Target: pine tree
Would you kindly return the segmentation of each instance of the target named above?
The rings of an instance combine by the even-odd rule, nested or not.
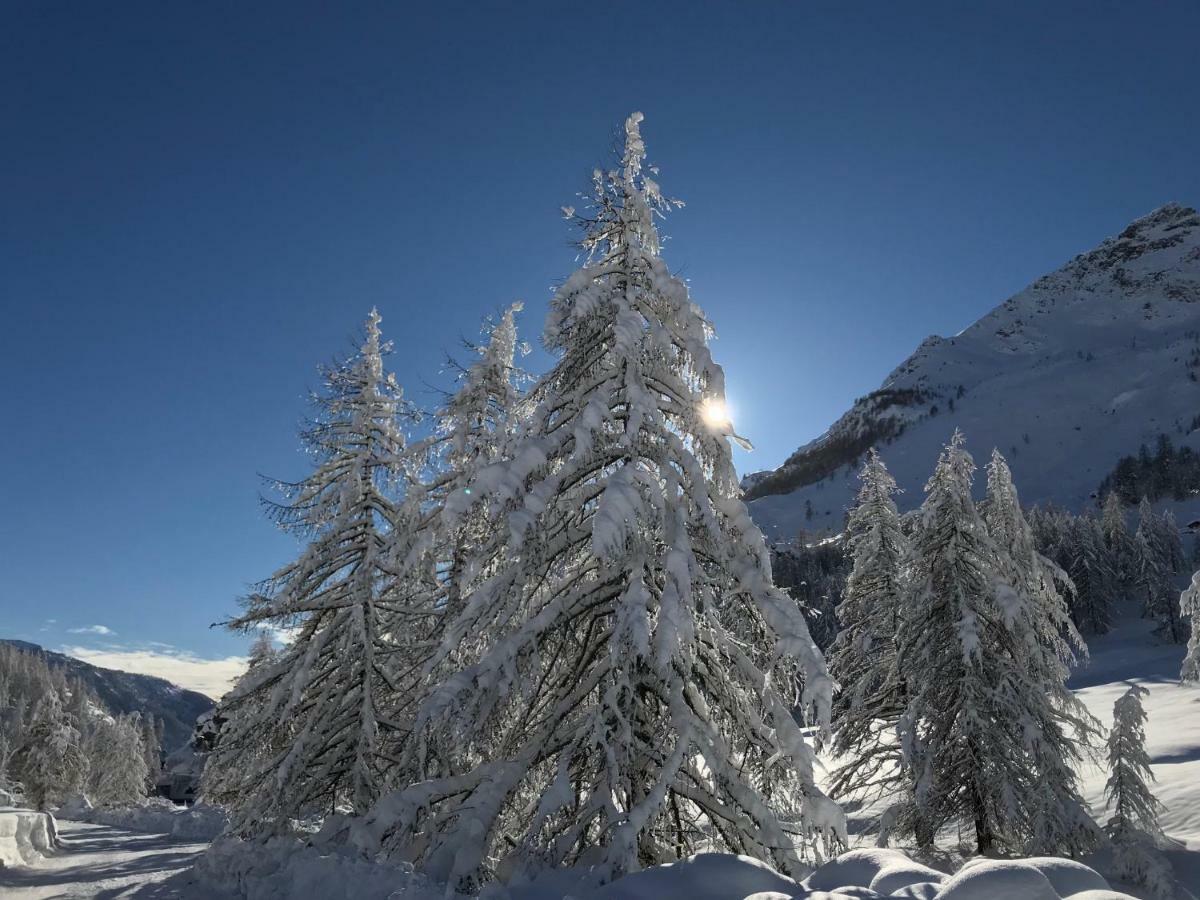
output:
[[[884,793],[894,787],[900,771],[895,728],[908,700],[903,676],[897,666],[896,643],[902,607],[903,571],[909,549],[908,540],[902,532],[898,510],[892,496],[898,489],[877,452],[872,448],[860,474],[861,488],[846,527],[846,551],[854,564],[836,613],[840,628],[829,659],[831,674],[841,687],[833,701],[834,740],[831,748],[837,756],[848,759],[834,772],[833,791],[837,797],[861,792]]]
[[[1018,851],[1030,845],[1069,844],[1061,819],[1073,820],[1074,783],[1067,762],[1053,766],[1052,752],[1075,752],[1060,728],[1075,719],[1075,711],[1061,708],[1062,646],[1050,630],[1062,621],[1061,599],[1046,582],[1048,567],[1036,556],[1005,467],[993,467],[993,494],[987,506],[998,540],[992,539],[971,498],[974,464],[957,431],[933,472],[913,539],[912,565],[898,652],[901,671],[912,674],[910,702],[899,723],[906,766],[912,780],[911,808],[904,823],[928,847],[941,827],[952,822],[971,823],[981,855],[1001,848]],[[1042,797],[1042,777],[1057,779],[1051,797]]]
[[[1181,669],[1180,680],[1186,682],[1200,682],[1200,570],[1193,575],[1190,586],[1180,595],[1180,615],[1188,619],[1190,624],[1190,634],[1185,657]]]
[[[65,717],[62,707],[61,693],[53,691],[40,698],[31,723],[22,743],[10,759],[10,768],[13,776],[23,784],[27,800],[38,810],[45,810],[58,804],[80,789],[88,775],[88,761],[81,748],[79,729]]]
[[[143,741],[141,721],[134,714],[114,717],[104,717],[97,719],[87,741],[87,753],[89,760],[89,775],[87,783],[87,792],[93,802],[99,805],[122,805],[134,803],[145,797],[149,773]]]
[[[1093,635],[1102,635],[1111,628],[1113,603],[1119,598],[1119,578],[1115,568],[1113,555],[1106,544],[1101,524],[1088,514],[1070,518],[1067,540],[1066,570],[1074,589],[1071,599],[1071,617],[1081,631]]]
[[[996,600],[1001,619],[992,632],[998,645],[986,648],[985,665],[997,654],[1021,676],[1006,684],[998,683],[998,699],[1009,708],[1008,719],[1025,745],[1036,782],[1014,800],[1030,812],[1012,838],[1022,835],[1024,853],[1078,855],[1093,848],[1099,836],[1081,795],[1075,770],[1089,744],[1100,734],[1100,725],[1066,685],[1072,665],[1087,657],[1087,648],[1069,615],[1066,602],[1056,586],[1069,581],[1059,567],[1035,550],[1033,534],[1023,514],[1011,472],[1004,457],[995,449],[988,467],[988,489],[982,517],[998,553]],[[1006,720],[997,715],[994,721],[1003,726]]]
[[[349,361],[326,370],[326,391],[315,399],[319,416],[302,437],[317,462],[314,471],[297,485],[285,485],[291,502],[273,506],[282,527],[312,539],[300,557],[275,573],[245,600],[245,612],[227,624],[233,629],[250,630],[269,625],[297,628],[295,639],[273,659],[258,666],[223,699],[222,712],[229,719],[211,764],[206,791],[235,805],[234,825],[241,830],[286,827],[287,820],[342,805],[363,813],[380,794],[388,763],[380,732],[402,730],[382,713],[405,687],[392,674],[398,666],[393,652],[405,635],[419,631],[419,616],[404,623],[408,631],[401,634],[386,600],[400,569],[390,551],[400,514],[390,492],[404,465],[405,441],[397,425],[403,398],[393,376],[384,372],[382,357],[388,348],[381,340],[377,311],[367,318],[365,343]]]
[[[1114,703],[1114,720],[1108,741],[1108,758],[1110,773],[1106,786],[1108,806],[1113,812],[1104,829],[1113,844],[1113,862],[1116,876],[1151,888],[1156,896],[1167,898],[1174,896],[1173,880],[1169,867],[1157,847],[1163,836],[1158,817],[1161,805],[1149,790],[1148,781],[1154,780],[1145,746],[1146,715],[1140,698],[1149,693],[1144,687],[1135,684]]]
[[[1109,552],[1114,571],[1119,582],[1128,589],[1137,582],[1137,560],[1136,545],[1127,528],[1124,506],[1116,491],[1110,491],[1105,497],[1102,511],[1101,522],[1105,545]]]
[[[443,652],[470,664],[431,693],[418,726],[460,749],[459,770],[386,797],[354,833],[363,847],[385,846],[456,888],[547,867],[586,863],[607,879],[713,845],[763,859],[799,875],[801,852],[844,828],[839,811],[813,784],[813,755],[793,717],[793,706],[816,707],[817,722],[827,722],[831,684],[795,603],[771,583],[767,549],[741,501],[727,441],[723,375],[706,348],[711,327],[663,262],[653,219],[668,206],[643,167],[644,150],[637,113],[627,120],[625,153],[617,171],[594,173],[594,209],[583,221],[586,265],[564,282],[553,301],[543,340],[560,360],[531,391],[531,412],[505,459],[482,469],[465,494],[497,511],[496,526],[475,559],[501,562],[496,571],[474,583],[447,635]],[[447,500],[462,515],[465,496]]]
[[[147,792],[153,788],[162,770],[162,748],[158,725],[153,714],[149,714],[140,722],[141,738],[146,766],[146,786]]]
[[[1139,508],[1139,525],[1135,536],[1138,558],[1137,580],[1144,599],[1144,616],[1159,620],[1161,633],[1173,643],[1182,643],[1185,639],[1183,624],[1179,618],[1172,577],[1182,564],[1182,553],[1177,529],[1169,512],[1160,517],[1155,513],[1148,499],[1144,497]]]

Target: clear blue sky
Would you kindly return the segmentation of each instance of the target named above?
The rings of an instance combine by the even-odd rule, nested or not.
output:
[[[317,363],[344,349],[372,304],[398,347],[392,364],[417,401],[434,402],[422,383],[445,385],[442,357],[490,311],[523,297],[525,336],[537,339],[551,285],[575,265],[558,207],[572,202],[630,110],[645,111],[644,133],[665,189],[689,204],[667,223],[667,256],[716,323],[738,429],[759,445],[742,470],[774,466],[886,375],[927,333],[954,333],[1022,286],[1167,200],[1200,204],[1200,7],[1195,3],[816,3],[812,2],[541,4],[7,3],[0,35],[0,368],[5,386],[0,518],[0,634],[113,654],[104,658],[186,674],[180,666],[243,654],[246,640],[206,626],[235,609],[235,596],[287,558],[293,546],[259,515],[257,472],[293,478],[305,470],[294,434]],[[113,634],[70,632],[99,624]]]

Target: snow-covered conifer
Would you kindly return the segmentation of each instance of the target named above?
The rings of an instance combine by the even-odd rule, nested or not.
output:
[[[405,687],[396,677],[398,647],[419,631],[427,610],[419,608],[401,625],[394,620],[406,596],[387,602],[398,571],[391,550],[399,513],[390,489],[404,466],[405,441],[398,424],[403,396],[392,375],[384,372],[378,312],[372,311],[367,321],[365,343],[349,361],[325,370],[325,391],[315,399],[319,415],[302,437],[317,462],[314,471],[298,484],[284,486],[290,502],[273,506],[282,527],[312,539],[299,558],[278,571],[244,601],[245,613],[228,623],[232,629],[251,630],[270,625],[295,629],[295,639],[271,660],[261,662],[222,700],[222,714],[229,718],[206,775],[206,792],[235,806],[234,827],[268,829],[311,810],[329,810],[344,805],[362,813],[379,796],[389,762],[381,733],[401,730],[384,713]]]
[[[663,262],[653,219],[668,206],[644,166],[639,113],[627,120],[624,157],[616,171],[595,172],[594,210],[583,217],[585,264],[556,293],[543,338],[560,360],[531,391],[531,412],[505,458],[479,471],[472,485],[447,500],[448,516],[463,515],[474,502],[489,503],[496,525],[475,558],[500,561],[495,571],[474,583],[445,635],[442,652],[468,665],[432,691],[418,725],[460,748],[459,769],[384,798],[353,834],[364,847],[386,846],[456,887],[545,867],[585,864],[605,878],[714,846],[754,856],[795,874],[804,871],[800,859],[831,834],[844,834],[840,811],[814,786],[812,754],[792,712],[816,708],[816,722],[827,723],[831,684],[794,601],[772,585],[765,543],[741,501],[726,436],[733,433],[723,409],[724,378],[706,346],[711,327]]]
[[[132,714],[114,717],[106,716],[96,718],[86,743],[89,762],[87,793],[97,805],[120,805],[134,803],[146,796],[148,771],[140,719]]]
[[[1017,499],[1010,485],[987,502],[1001,546],[992,539],[971,497],[974,464],[956,431],[926,487],[927,494],[915,532],[898,652],[901,670],[911,674],[909,703],[899,725],[913,794],[906,824],[924,847],[930,845],[940,827],[955,822],[973,825],[978,852],[987,853],[998,849],[1021,850],[1032,843],[1067,843],[1054,816],[1070,816],[1071,781],[1066,771],[1053,774],[1061,781],[1059,793],[1050,803],[1039,797],[1042,786],[1038,766],[1051,767],[1036,751],[1039,743],[1070,749],[1060,730],[1064,715],[1044,693],[1052,676],[1058,673],[1061,648],[1044,631],[1062,612],[1035,606],[1051,589],[1039,581],[1048,569],[1033,560],[1028,526],[1013,511]]]
[[[1105,496],[1101,517],[1101,524],[1105,545],[1109,552],[1112,567],[1120,583],[1128,588],[1136,583],[1137,575],[1137,560],[1136,547],[1127,527],[1124,505],[1115,491],[1111,491]]]
[[[1180,615],[1190,620],[1190,635],[1180,675],[1181,680],[1187,682],[1200,682],[1200,571],[1197,571],[1193,576],[1189,587],[1180,595]]]
[[[1120,598],[1121,582],[1113,555],[1106,543],[1101,523],[1089,514],[1071,517],[1067,543],[1066,569],[1074,588],[1070,601],[1071,617],[1082,632],[1094,635],[1104,634],[1110,629],[1113,615],[1113,605]]]
[[[1182,549],[1174,519],[1169,511],[1160,516],[1154,512],[1149,500],[1144,497],[1139,508],[1139,525],[1135,535],[1137,554],[1137,582],[1144,601],[1144,616],[1158,620],[1163,636],[1175,643],[1182,643],[1186,638],[1184,627],[1180,617],[1172,578],[1182,565]]]
[[[990,632],[997,642],[984,652],[985,665],[998,656],[1021,676],[1008,683],[997,681],[997,696],[1007,708],[1007,720],[996,715],[997,725],[1013,724],[1025,746],[1035,778],[1032,784],[1015,789],[1015,802],[1029,811],[1020,830],[1009,837],[1021,836],[1024,853],[1077,855],[1093,848],[1099,835],[1081,796],[1075,767],[1100,731],[1100,724],[1065,685],[1073,664],[1087,658],[1087,647],[1072,621],[1058,585],[1071,583],[1058,566],[1036,551],[1032,532],[1024,517],[1010,469],[1000,451],[994,450],[988,468],[988,489],[982,517],[999,554],[995,585],[1000,620]]]
[[[63,714],[60,696],[57,692],[51,692],[40,699],[33,715],[32,724],[24,736],[23,742],[10,759],[10,771],[13,777],[22,782],[26,796],[36,809],[45,810],[59,803],[82,786],[88,774],[88,761],[81,748],[79,731]]]
[[[896,643],[902,609],[903,573],[910,544],[901,529],[898,510],[892,496],[898,489],[877,452],[872,448],[860,475],[861,486],[846,527],[846,552],[854,563],[836,613],[840,628],[829,657],[830,672],[840,688],[833,701],[834,738],[831,750],[844,761],[834,774],[833,789],[836,796],[887,791],[901,774],[895,728],[908,700],[903,677],[896,664]]]
[[[1151,792],[1148,783],[1154,780],[1145,746],[1146,715],[1140,699],[1149,693],[1145,687],[1135,684],[1114,703],[1114,720],[1108,741],[1109,778],[1106,785],[1106,794],[1112,814],[1104,829],[1112,842],[1114,873],[1117,877],[1147,886],[1160,898],[1174,897],[1173,879],[1169,866],[1157,848],[1163,836],[1159,818],[1161,805]]]

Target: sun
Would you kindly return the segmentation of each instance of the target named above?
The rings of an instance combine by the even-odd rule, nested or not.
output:
[[[708,398],[702,402],[700,410],[701,417],[706,426],[713,429],[724,429],[730,425],[730,415],[729,410],[725,402],[718,398]]]

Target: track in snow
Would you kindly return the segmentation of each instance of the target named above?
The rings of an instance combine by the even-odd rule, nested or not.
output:
[[[63,845],[59,853],[34,866],[0,870],[0,895],[6,900],[48,900],[60,898],[94,898],[98,900],[133,898],[140,900],[195,900],[215,898],[211,890],[198,888],[187,870],[208,845],[204,843],[174,841],[167,835],[141,833],[115,827],[59,820],[59,833]]]

